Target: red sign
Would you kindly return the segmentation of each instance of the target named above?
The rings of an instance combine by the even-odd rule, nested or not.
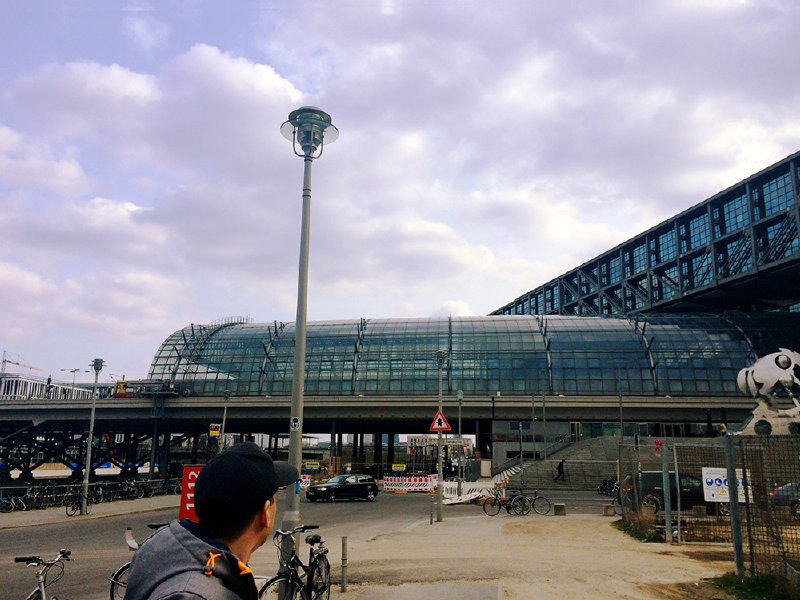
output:
[[[181,492],[181,499],[179,511],[179,519],[185,518],[197,522],[198,519],[195,513],[194,504],[194,489],[197,477],[202,468],[202,465],[189,465],[183,467],[183,474]]]
[[[451,431],[451,428],[443,415],[441,410],[439,410],[434,418],[429,431]]]

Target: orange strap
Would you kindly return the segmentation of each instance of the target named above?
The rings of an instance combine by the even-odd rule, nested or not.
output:
[[[215,561],[216,558],[222,556],[222,553],[215,554],[211,551],[209,551],[209,558],[205,566],[204,570],[204,574],[208,576],[212,575]]]

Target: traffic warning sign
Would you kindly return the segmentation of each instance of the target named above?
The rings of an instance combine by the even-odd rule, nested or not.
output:
[[[451,428],[445,418],[440,409],[434,418],[430,428],[430,432],[441,431],[451,431]]]

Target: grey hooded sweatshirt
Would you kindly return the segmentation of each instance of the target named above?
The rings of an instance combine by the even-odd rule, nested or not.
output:
[[[172,521],[169,525],[160,529],[142,543],[133,558],[124,600],[256,600],[258,595],[252,571],[223,544],[204,535],[195,523],[184,521]]]

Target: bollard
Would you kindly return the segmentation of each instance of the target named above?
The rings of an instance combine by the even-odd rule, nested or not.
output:
[[[342,536],[342,558],[341,560],[342,566],[341,583],[340,588],[342,593],[347,592],[347,576],[346,578],[347,570],[347,536]]]
[[[431,496],[430,501],[430,525],[434,524],[433,523],[434,513],[434,506],[435,506],[434,502],[434,498],[435,497]]]

